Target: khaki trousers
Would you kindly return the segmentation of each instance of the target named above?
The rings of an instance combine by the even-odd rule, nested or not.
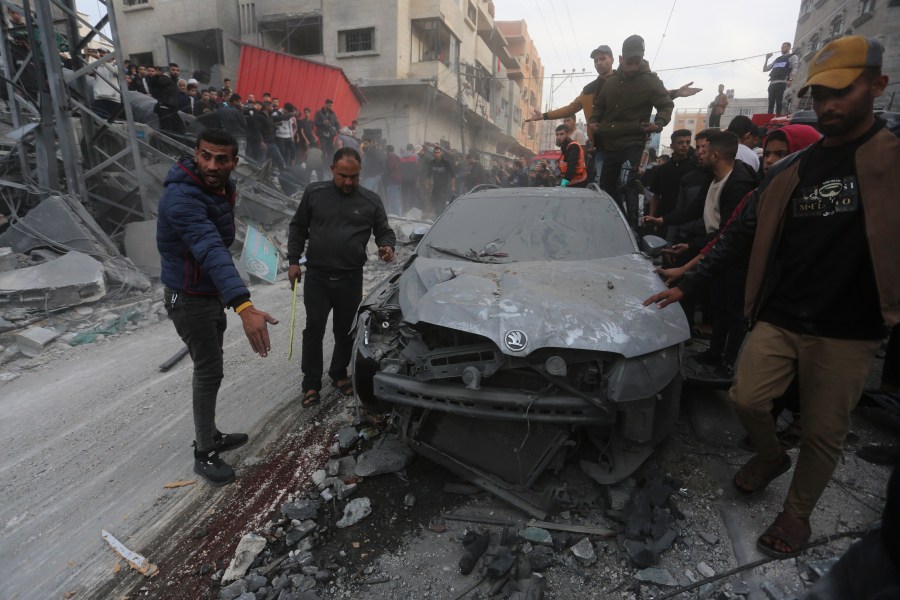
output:
[[[763,460],[776,461],[784,452],[776,436],[775,424],[770,413],[773,399],[781,395],[796,376],[799,384],[802,432],[799,455],[784,507],[785,512],[795,517],[808,518],[834,472],[850,423],[850,413],[858,401],[880,340],[845,340],[794,333],[760,321],[747,335],[737,363],[730,398],[739,417]]]

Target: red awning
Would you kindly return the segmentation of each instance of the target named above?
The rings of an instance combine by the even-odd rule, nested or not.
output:
[[[325,98],[334,100],[334,109],[342,126],[358,118],[361,105],[365,100],[361,93],[349,80],[340,68],[247,44],[242,44],[235,91],[245,99],[251,93],[258,101],[264,92],[269,92],[280,101],[282,107],[289,101],[301,111],[307,106],[314,112],[324,105]]]

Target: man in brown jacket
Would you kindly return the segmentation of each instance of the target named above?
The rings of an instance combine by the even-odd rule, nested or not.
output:
[[[896,202],[900,181],[900,138],[873,114],[874,99],[882,95],[888,80],[881,72],[883,48],[876,40],[862,36],[846,36],[830,42],[813,58],[801,96],[810,90],[823,139],[772,167],[763,185],[750,197],[738,220],[726,231],[695,272],[677,287],[651,297],[644,304],[656,302],[662,307],[679,300],[699,283],[750,253],[744,310],[752,325],[739,357],[730,397],[758,452],[734,476],[737,493],[749,496],[763,491],[772,480],[790,469],[791,460],[779,443],[770,413],[773,398],[780,396],[795,377],[799,380],[803,430],[796,468],[781,512],[756,543],[761,552],[781,558],[798,555],[811,537],[809,518],[834,471],[850,422],[850,413],[858,399],[885,330],[884,325],[900,323],[900,237],[900,205]]]
[[[601,188],[613,197],[626,212],[630,226],[637,227],[637,192],[632,187],[632,183],[637,177],[648,134],[660,132],[669,121],[674,107],[674,102],[659,77],[650,71],[649,63],[644,59],[644,39],[637,35],[632,35],[624,41],[618,68],[607,80],[595,101],[590,119],[589,132],[595,139],[599,135],[599,145],[603,152],[603,166],[600,177]],[[657,114],[653,123],[649,122],[654,107]],[[622,190],[627,190],[627,201],[623,202]],[[624,167],[626,171],[624,183],[620,178]]]

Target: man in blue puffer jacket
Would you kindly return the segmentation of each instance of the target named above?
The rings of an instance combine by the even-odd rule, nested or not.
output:
[[[242,318],[244,331],[254,351],[264,358],[271,348],[266,323],[277,324],[277,320],[252,305],[249,292],[240,277],[228,249],[235,237],[233,214],[236,192],[234,183],[229,179],[238,162],[238,142],[232,135],[222,129],[206,129],[198,137],[193,158],[185,157],[172,167],[166,178],[165,191],[159,205],[157,243],[161,258],[161,279],[165,286],[165,305],[179,335],[188,347],[194,366],[192,389],[196,439],[194,443],[195,471],[214,485],[224,485],[234,480],[234,470],[220,458],[219,453],[239,447],[249,441],[246,433],[224,434],[218,431],[215,422],[216,397],[223,375],[223,338],[227,323],[224,307],[231,307]]]

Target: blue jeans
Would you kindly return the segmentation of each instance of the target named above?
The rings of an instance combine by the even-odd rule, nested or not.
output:
[[[386,192],[389,207],[388,212],[395,215],[401,215],[403,211],[401,196],[401,188],[400,184],[388,184]]]

